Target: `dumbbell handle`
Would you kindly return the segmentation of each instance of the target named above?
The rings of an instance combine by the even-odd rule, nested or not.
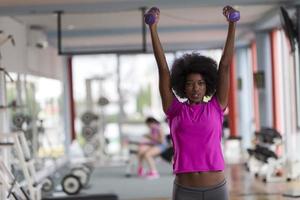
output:
[[[145,23],[149,25],[150,25],[154,24],[156,20],[156,15],[154,14],[158,12],[159,14],[160,10],[156,7],[152,7],[149,11],[148,10],[146,14],[145,12],[144,19]]]

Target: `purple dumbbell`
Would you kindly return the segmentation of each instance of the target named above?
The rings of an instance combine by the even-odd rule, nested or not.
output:
[[[154,23],[155,23],[156,19],[156,17],[155,13],[159,12],[158,13],[161,11],[156,7],[152,7],[144,16],[144,20],[146,24],[151,25]]]
[[[236,22],[240,20],[240,12],[236,10],[233,9],[233,10],[230,9],[229,11],[228,8],[233,8],[230,6],[225,6],[224,9],[226,9],[225,14],[226,17],[228,21],[232,22]]]
[[[235,22],[239,21],[240,17],[240,12],[235,10],[236,11],[229,12],[227,15],[228,20],[231,22]]]

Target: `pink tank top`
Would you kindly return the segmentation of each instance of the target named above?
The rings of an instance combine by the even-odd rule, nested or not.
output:
[[[160,125],[158,124],[151,124],[150,127],[150,133],[153,141],[157,142],[158,140],[159,142],[160,134]]]
[[[168,121],[170,128],[174,149],[173,171],[176,173],[215,171],[224,170],[224,160],[221,145],[222,131],[223,115],[223,111],[215,95],[213,96],[209,102],[205,102],[195,105],[191,105],[186,102],[182,103],[175,97],[167,112]]]

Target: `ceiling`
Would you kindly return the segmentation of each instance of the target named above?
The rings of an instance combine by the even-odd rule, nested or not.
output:
[[[106,0],[23,0],[0,0],[0,16],[10,16],[30,27],[38,28],[47,34],[49,43],[55,46],[57,45],[57,11],[62,12],[61,17],[62,38],[61,43],[61,48],[62,52],[76,54],[102,53],[117,52],[121,53],[128,52],[143,52],[143,38],[142,7],[149,8],[153,6],[159,7],[161,11],[161,18],[159,24],[159,35],[164,47],[168,51],[195,49],[222,48],[226,36],[227,26],[226,20],[222,15],[222,8],[226,5],[234,5],[241,13],[241,19],[238,24],[237,29],[237,46],[247,45],[252,38],[254,31],[270,29],[274,27],[280,27],[279,7],[284,6],[290,8],[300,5],[300,1],[290,0],[198,0]],[[147,32],[146,41],[146,50],[151,52],[150,39],[149,35]]]

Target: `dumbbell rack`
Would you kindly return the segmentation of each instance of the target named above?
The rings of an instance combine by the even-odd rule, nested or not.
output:
[[[17,159],[22,169],[24,176],[25,179],[23,184],[21,182],[21,186],[26,183],[26,185],[29,191],[29,195],[31,200],[40,200],[41,198],[41,184],[37,183],[35,179],[36,175],[36,169],[35,171],[34,161],[31,157],[29,148],[25,137],[23,132],[19,131],[20,132],[7,133],[1,134],[0,132],[0,138],[1,140],[5,140],[5,144],[4,142],[0,143],[0,144],[8,146],[9,144],[15,148],[17,156]]]
[[[30,200],[29,196],[27,195],[25,191],[16,180],[12,173],[9,170],[5,164],[1,161],[0,162],[0,184],[6,192],[8,194],[5,194],[6,198],[6,199],[23,200]]]
[[[13,81],[9,74],[1,64],[2,56],[0,51],[0,127],[0,133],[5,133],[9,132],[9,124],[7,108],[7,104],[6,85],[6,77],[7,77],[12,81]],[[0,50],[1,51],[2,50],[2,46],[8,41],[10,41],[13,46],[16,44],[12,35],[6,35],[1,29],[0,32],[1,38],[0,43]],[[9,165],[10,161],[10,156],[9,151],[5,148],[1,148],[0,154],[1,160],[4,164]],[[4,185],[4,183],[10,183],[6,181],[9,181],[9,177],[7,175],[3,177],[4,179],[1,178],[0,193],[0,198],[1,200],[5,198],[5,191],[3,191]],[[10,145],[4,144],[2,143],[1,147],[9,146]],[[6,143],[6,141],[3,142]],[[3,170],[2,173],[3,175]]]

